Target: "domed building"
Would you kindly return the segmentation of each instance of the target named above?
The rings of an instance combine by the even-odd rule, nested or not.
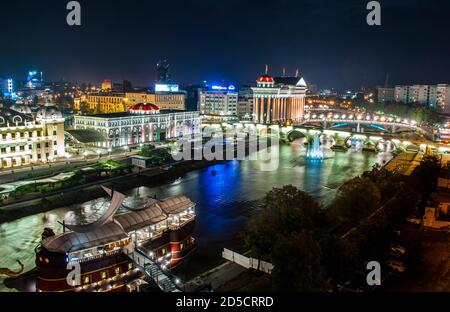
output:
[[[157,105],[149,103],[139,103],[132,106],[128,109],[129,112],[133,114],[154,114],[159,113],[160,109]]]
[[[48,105],[42,108],[35,114],[31,107],[22,103],[17,103],[8,108],[0,108],[0,168],[12,168],[26,165],[50,162],[65,156],[64,137],[64,120],[55,107]]]
[[[36,119],[41,120],[55,120],[62,119],[62,113],[52,104],[48,103],[38,110],[36,115]]]
[[[75,130],[88,129],[93,129],[100,133],[107,141],[95,143],[98,147],[109,148],[115,148],[134,145],[151,142],[157,142],[192,134],[198,133],[200,128],[200,119],[199,112],[194,111],[172,110],[163,110],[153,103],[138,103],[129,107],[126,112],[86,115],[75,115],[74,120]]]

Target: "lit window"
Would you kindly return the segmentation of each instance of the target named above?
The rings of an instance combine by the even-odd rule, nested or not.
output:
[[[133,267],[133,264],[132,263],[128,263],[128,268],[130,271]]]
[[[102,280],[106,279],[107,277],[107,273],[108,272],[105,271],[101,272],[101,276]]]
[[[120,267],[116,267],[115,270],[115,274],[118,275],[120,274]]]
[[[48,263],[50,262],[48,258],[45,258],[45,263],[49,264]]]
[[[84,284],[89,284],[90,282],[90,276],[85,276],[84,279]]]

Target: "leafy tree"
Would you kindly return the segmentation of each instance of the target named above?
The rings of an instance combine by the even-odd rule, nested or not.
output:
[[[352,280],[356,272],[360,272],[362,267],[360,258],[355,244],[347,240],[342,239],[335,235],[328,235],[320,243],[322,254],[322,263],[327,276],[329,277],[334,284],[347,281]]]
[[[428,199],[432,192],[436,189],[437,185],[437,181],[439,173],[441,166],[440,161],[438,157],[434,155],[425,155],[422,159],[420,165],[415,168],[413,172],[411,177],[412,183],[416,188],[422,194],[421,199],[419,206],[419,212],[422,216]]]
[[[357,177],[348,181],[339,188],[332,206],[336,213],[345,219],[349,220],[354,223],[358,223],[358,221],[367,216],[374,211],[380,206],[381,198],[381,193],[378,187],[369,178],[363,177]]]
[[[275,243],[271,258],[274,269],[272,272],[272,279],[275,289],[282,291],[312,291],[325,290],[329,287],[325,278],[321,263],[320,248],[317,242],[305,231],[298,233],[292,233],[284,237],[279,237]]]

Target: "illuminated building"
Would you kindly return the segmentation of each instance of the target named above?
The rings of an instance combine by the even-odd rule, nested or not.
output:
[[[42,72],[38,72],[35,70],[28,72],[27,79],[26,88],[33,89],[37,89],[42,87],[43,83],[43,74]]]
[[[64,136],[64,120],[60,112],[50,105],[45,106],[33,114],[28,106],[16,104],[9,109],[4,108],[0,108],[0,168],[18,167],[24,165],[44,163],[60,158],[65,157]]]
[[[152,102],[162,109],[177,110],[186,110],[186,92],[180,91],[178,84],[167,84],[159,83],[155,85],[154,101]]]
[[[410,104],[415,103],[423,105],[431,106],[432,107],[436,107],[437,101],[437,87],[434,85],[414,85],[410,86],[395,86],[395,101],[406,104]]]
[[[231,85],[227,86],[217,85],[213,85],[209,87],[199,91],[199,98],[200,110],[202,114],[209,115],[237,115],[238,93],[235,86]]]
[[[9,78],[7,79],[0,79],[0,94],[4,96],[5,97],[10,97],[13,95],[14,91],[14,83],[13,79]]]
[[[438,84],[437,87],[437,106],[441,111],[445,113],[450,114],[450,85],[446,84]]]
[[[185,135],[193,134],[199,131],[200,122],[199,113],[191,111],[162,110],[154,104],[145,103],[139,103],[129,107],[128,112],[102,114],[84,115],[74,115],[75,129],[93,129],[101,133],[107,140],[107,142],[99,143],[101,147],[113,148],[149,142],[160,141],[171,138],[176,138]]]
[[[109,91],[113,89],[113,85],[111,80],[104,80],[101,85],[101,89],[105,91]]]
[[[254,95],[254,122],[258,123],[267,124],[282,122],[293,122],[300,121],[304,115],[305,97],[307,89],[306,81],[302,78],[296,77],[272,77],[266,74],[257,79],[257,86],[252,88]]]
[[[146,92],[134,92],[118,93],[109,92],[105,93],[92,93],[74,100],[76,110],[81,110],[82,103],[84,102],[92,113],[113,113],[126,112],[129,107],[139,103],[151,103],[155,104],[163,110],[184,110],[185,106],[185,94],[182,92],[158,92],[154,93]]]

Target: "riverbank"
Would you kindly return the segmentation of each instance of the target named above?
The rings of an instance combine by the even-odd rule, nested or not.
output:
[[[148,170],[139,171],[98,182],[74,187],[50,194],[41,198],[29,200],[18,203],[0,207],[0,222],[10,222],[24,217],[43,212],[47,212],[57,208],[71,204],[77,204],[105,196],[105,194],[101,187],[103,185],[123,192],[136,187],[145,186],[154,186],[160,183],[177,177],[190,171],[203,168],[224,161],[222,160],[215,160],[211,161],[203,160],[184,161],[173,164],[171,169],[167,171],[156,168],[152,168]]]

